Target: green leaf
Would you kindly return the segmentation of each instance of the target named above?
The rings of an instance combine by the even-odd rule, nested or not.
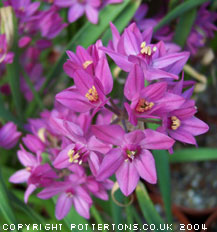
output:
[[[32,219],[32,222],[39,224],[46,224],[45,220],[33,210],[31,208],[18,198],[12,193],[10,191],[9,196],[9,198],[12,203],[13,206],[16,207],[22,211]]]
[[[142,213],[145,219],[148,224],[155,224],[155,231],[162,229],[160,227],[160,225],[166,224],[165,223],[160,216],[156,210],[154,205],[150,198],[144,185],[140,182],[138,183],[136,190],[136,194],[139,204],[140,207],[142,211]],[[168,230],[163,230],[166,231]]]
[[[177,150],[169,157],[171,163],[190,162],[202,161],[213,160],[217,160],[217,149],[215,148],[189,148],[187,149],[183,149]]]
[[[124,9],[120,14],[113,22],[113,23],[116,27],[120,33],[121,33],[128,24],[134,15],[139,6],[141,2],[140,0],[134,0],[136,1],[131,1]],[[106,45],[111,38],[112,38],[112,34],[110,28],[108,28],[102,37],[103,44]]]
[[[167,217],[168,223],[172,223],[173,221],[172,217],[171,204],[171,184],[170,171],[169,158],[169,154],[164,150],[161,150],[157,151],[153,151],[153,153],[155,160],[157,172],[158,182],[160,187],[160,191],[163,199],[165,210],[166,215]]]
[[[104,222],[101,216],[98,211],[94,205],[93,204],[90,210],[91,216],[96,220],[94,221],[98,224],[104,224]],[[107,230],[103,230],[106,232],[107,232]]]
[[[22,122],[17,119],[17,118],[12,115],[14,114],[11,114],[9,110],[5,108],[4,102],[2,97],[0,93],[0,118],[4,118],[3,119],[8,121],[12,121],[19,126],[20,129],[24,128],[23,127]]]
[[[35,89],[33,84],[29,76],[28,75],[25,71],[24,69],[23,71],[23,76],[27,84],[32,92],[33,95],[35,100],[38,105],[41,111],[42,110],[44,109],[44,107],[43,103],[39,94]]]
[[[12,208],[10,200],[8,196],[8,191],[5,185],[3,178],[2,179],[1,168],[0,170],[0,210],[3,216],[4,216],[8,223],[13,224],[17,224],[17,221]]]
[[[204,3],[205,2],[207,2],[207,0],[188,0],[179,5],[168,13],[157,25],[156,27],[155,25],[154,32],[155,32],[167,24],[168,24],[173,20],[182,15],[186,12]]]
[[[19,55],[17,41],[18,41],[17,28],[17,21],[15,15],[14,18],[13,22],[14,26],[14,41],[12,49],[11,49],[14,53],[14,59],[12,64],[7,64],[7,74],[8,80],[12,94],[13,100],[16,110],[17,114],[20,119],[22,119],[22,97],[20,89],[20,79],[19,60]]]
[[[181,16],[177,26],[176,27],[175,34],[173,40],[175,43],[179,45],[183,48],[185,44],[192,27],[196,17],[197,13],[197,12],[196,8],[193,9],[187,12]]]

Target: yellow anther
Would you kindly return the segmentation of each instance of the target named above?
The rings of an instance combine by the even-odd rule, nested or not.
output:
[[[132,161],[134,159],[137,152],[138,151],[135,151],[127,150],[127,154],[128,158],[130,158]],[[125,159],[125,161],[126,161],[126,160]]]
[[[141,43],[140,47],[142,48],[146,47],[146,42],[145,41]]]
[[[31,167],[26,167],[26,171],[30,172],[31,171]]]
[[[83,64],[83,68],[86,69],[89,65],[93,63],[93,61],[89,60],[85,61]]]
[[[45,130],[47,129],[43,128],[40,128],[38,131],[38,136],[42,142],[46,142],[45,135]]]
[[[171,119],[172,122],[171,127],[172,130],[176,130],[180,127],[181,123],[181,122],[176,116],[172,116]]]
[[[78,160],[80,157],[79,152],[78,152],[75,154],[74,155],[75,151],[71,149],[68,151],[69,163],[78,163],[79,161]]]
[[[92,88],[88,90],[88,91],[85,96],[88,100],[92,102],[96,102],[99,98],[97,91],[95,87],[96,86],[92,86]]]
[[[151,109],[153,109],[151,108],[155,105],[154,104],[153,102],[149,102],[144,99],[140,99],[136,107],[136,111],[142,113]]]

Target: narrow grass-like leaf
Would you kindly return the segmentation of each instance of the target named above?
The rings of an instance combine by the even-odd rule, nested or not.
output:
[[[23,71],[23,76],[26,82],[30,89],[31,90],[36,102],[38,105],[41,111],[42,110],[44,109],[44,106],[41,98],[39,94],[35,89],[33,84],[29,76],[28,75],[25,71],[24,69]]]
[[[9,110],[5,108],[4,102],[2,97],[0,93],[0,118],[4,118],[3,119],[8,121],[12,121],[19,126],[20,129],[24,128],[23,127],[22,122],[17,119],[17,118],[13,116]]]
[[[192,27],[195,20],[197,14],[197,10],[195,8],[187,12],[181,16],[177,26],[176,27],[175,34],[173,40],[175,43],[179,45],[183,48],[185,44]]]
[[[128,205],[130,206],[125,207],[126,216],[127,222],[127,224],[129,227],[130,228],[130,226],[134,224],[133,215],[132,209],[132,205]],[[128,201],[128,199],[126,203],[127,205]],[[132,230],[128,230],[130,231]]]
[[[8,80],[12,94],[13,100],[16,110],[17,114],[20,119],[22,119],[22,97],[20,89],[20,79],[19,58],[19,54],[17,42],[18,41],[18,37],[17,32],[18,34],[17,25],[17,21],[15,15],[14,18],[13,22],[14,28],[14,41],[12,49],[11,49],[14,53],[14,59],[12,64],[7,64],[7,74]]]
[[[190,162],[202,161],[213,160],[217,160],[217,149],[215,148],[187,148],[189,149],[184,149],[176,150],[173,154],[169,156],[169,159],[171,163]]]
[[[97,224],[103,224],[101,225],[105,224],[100,214],[94,205],[93,205],[90,210],[91,215],[94,219]],[[107,232],[107,230],[103,230],[103,231]]]
[[[160,187],[160,191],[163,199],[165,210],[166,215],[167,217],[168,223],[172,223],[173,219],[172,221],[171,201],[171,186],[170,173],[169,156],[168,152],[167,152],[164,150],[159,150],[157,151],[153,151],[153,153],[155,160],[157,172],[158,182]]]
[[[207,0],[187,0],[189,1],[184,1],[183,3],[179,5],[168,13],[157,25],[154,29],[155,32],[161,28],[165,25],[169,23],[173,20],[182,15],[186,12],[192,9],[197,7],[205,2],[207,2]]]
[[[39,215],[27,205],[24,203],[12,193],[11,192],[7,195],[9,195],[9,198],[12,203],[13,206],[16,207],[22,211],[32,219],[32,222],[39,224],[46,224],[46,221]]]
[[[17,225],[17,221],[12,208],[10,200],[8,196],[8,191],[5,185],[3,178],[2,179],[1,168],[0,171],[0,210],[3,216],[4,216],[8,223]]]
[[[155,226],[155,231],[162,230],[162,226],[166,224],[165,223],[160,216],[156,210],[153,203],[150,198],[144,185],[140,182],[139,183],[136,189],[136,193],[140,208],[141,208],[143,215],[145,219],[148,224],[154,224]],[[163,231],[167,231],[166,229]]]
[[[120,33],[122,33],[122,32],[126,26],[127,26],[134,15],[139,6],[141,1],[139,0],[134,0],[136,1],[131,1],[124,9],[121,13],[113,22],[113,23],[117,28]],[[108,28],[105,32],[102,37],[103,44],[106,45],[107,45],[108,41],[112,38],[112,36],[110,28]]]

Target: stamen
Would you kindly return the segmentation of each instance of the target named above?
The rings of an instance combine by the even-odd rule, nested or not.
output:
[[[75,151],[71,149],[68,151],[69,161],[69,163],[78,163],[79,161],[77,160],[81,157],[80,156],[78,151],[74,156]]]
[[[93,63],[93,61],[89,60],[85,61],[83,64],[83,68],[86,69],[89,65]]]
[[[66,196],[67,194],[67,198],[68,196],[69,198],[73,197],[73,194],[71,192],[67,192]]]
[[[151,108],[155,105],[154,104],[153,102],[149,102],[144,99],[140,99],[136,107],[136,111],[142,113],[151,109],[153,109]]]
[[[99,97],[96,89],[95,86],[92,86],[92,88],[88,90],[88,91],[85,96],[89,101],[94,102],[98,101]]]
[[[31,167],[26,167],[26,171],[30,172],[31,171]]]
[[[146,46],[146,42],[145,41],[141,43],[140,48],[141,46],[141,52],[140,50],[141,54],[145,54],[149,56],[153,55],[152,54],[152,51],[155,52],[157,49],[156,45],[155,48],[154,46],[152,50],[151,48],[150,46]]]
[[[38,136],[42,142],[46,142],[45,135],[45,128],[40,128],[38,131]]]
[[[176,116],[172,116],[171,119],[172,123],[171,128],[172,130],[176,130],[180,127],[181,123],[181,122]]]
[[[132,151],[128,150],[126,151],[127,153],[128,159],[129,157],[132,161],[134,159],[137,152],[138,151]],[[126,160],[125,159],[125,161],[126,161]]]

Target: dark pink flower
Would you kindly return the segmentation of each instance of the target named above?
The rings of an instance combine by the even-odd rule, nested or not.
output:
[[[4,126],[0,128],[0,147],[2,147],[6,149],[10,149],[14,147],[17,143],[21,135],[21,133],[17,131],[17,127],[13,122],[9,122],[4,125]]]
[[[151,153],[148,149],[170,149],[173,145],[174,141],[167,136],[161,133],[148,129],[143,131],[137,130],[129,133],[125,133],[121,127],[117,125],[96,125],[98,126],[93,126],[92,130],[96,137],[107,143],[114,145],[118,147],[110,150],[105,156],[100,167],[97,177],[97,180],[101,181],[106,179],[115,173],[118,183],[123,194],[127,196],[133,192],[136,187],[140,177],[149,182],[150,183],[155,184],[157,180],[155,165],[154,159]]]

